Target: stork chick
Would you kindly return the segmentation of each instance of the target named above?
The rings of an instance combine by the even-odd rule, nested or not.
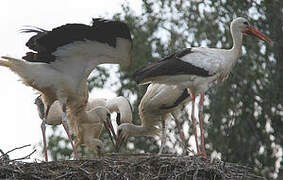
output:
[[[103,123],[110,137],[114,146],[114,142],[112,136],[116,137],[111,121],[110,117],[110,112],[114,112],[119,113],[122,122],[132,122],[132,109],[130,104],[125,97],[119,96],[121,97],[115,97],[111,99],[100,98],[96,98],[89,101],[85,109],[85,113],[82,113],[82,110],[79,111],[70,109],[67,112],[68,120],[71,131],[75,134],[75,147],[78,148],[82,144],[86,144],[89,149],[97,153],[99,156],[102,155],[104,150],[102,142],[98,139],[101,133],[102,129],[102,123]],[[37,106],[40,118],[42,119],[41,127],[43,136],[44,148],[45,159],[48,160],[46,144],[45,131],[45,123],[51,125],[57,125],[61,124],[62,109],[60,108],[60,104],[57,100],[51,107],[46,120],[43,119],[43,114],[46,110],[44,105],[42,101],[42,96],[36,97],[35,103]]]

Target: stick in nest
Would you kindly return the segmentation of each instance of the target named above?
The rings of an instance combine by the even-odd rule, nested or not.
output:
[[[16,150],[21,149],[32,145],[28,144],[28,145],[20,146],[22,147],[17,147],[13,149],[8,151],[5,153],[2,152],[2,155],[0,156],[0,160],[3,159],[8,156],[8,154]],[[19,160],[30,159],[30,156],[36,152],[36,150],[32,150],[34,151],[29,154],[23,157],[10,160],[11,159],[5,160],[4,161],[9,163],[10,162]]]

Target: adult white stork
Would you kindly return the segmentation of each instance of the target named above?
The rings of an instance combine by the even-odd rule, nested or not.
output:
[[[0,66],[5,66],[20,76],[24,84],[30,86],[39,91],[42,96],[43,102],[47,107],[43,118],[46,119],[50,107],[55,100],[59,100],[63,110],[62,123],[67,133],[67,119],[66,114],[67,104],[71,104],[72,108],[81,111],[87,103],[88,99],[87,78],[92,71],[97,65],[105,63],[111,63],[125,65],[131,65],[131,60],[132,40],[128,26],[124,23],[117,21],[111,21],[98,18],[94,19],[91,26],[82,24],[67,24],[48,31],[39,28],[33,29],[25,29],[24,32],[35,32],[37,34],[30,38],[26,45],[36,52],[29,52],[23,57],[26,61],[19,59],[8,57],[1,57],[7,60],[0,60]],[[72,145],[76,159],[78,156],[75,147]],[[69,135],[70,142],[72,142]]]
[[[132,122],[132,109],[130,104],[125,97],[120,96],[109,99],[101,98],[90,99],[85,109],[85,113],[78,113],[74,116],[73,114],[74,110],[70,108],[68,112],[67,110],[68,123],[72,132],[74,133],[75,137],[75,147],[77,148],[82,144],[86,144],[89,149],[95,152],[100,156],[103,154],[104,149],[103,144],[99,139],[102,129],[102,124],[104,124],[114,146],[114,142],[112,138],[112,133],[116,140],[116,136],[110,118],[110,113],[115,112],[120,115],[119,117],[121,122]],[[59,102],[55,101],[51,106],[46,120],[43,120],[46,107],[43,102],[41,96],[36,98],[35,103],[37,106],[39,115],[42,120],[41,128],[42,130],[44,148],[45,160],[48,161],[48,157],[47,153],[45,132],[46,126],[45,124],[52,125],[58,125],[62,123],[62,110]],[[75,116],[78,120],[73,120]],[[78,114],[81,117],[77,118]]]
[[[150,84],[139,105],[139,113],[141,120],[141,125],[136,125],[129,123],[125,123],[118,126],[117,131],[118,135],[116,147],[116,151],[119,151],[121,145],[124,140],[129,136],[155,136],[160,134],[160,128],[156,127],[161,123],[170,118],[170,113],[172,113],[182,105],[188,103],[191,99],[190,95],[186,88],[181,88],[176,86],[172,86],[163,84]],[[163,130],[162,141],[161,150],[164,145],[164,137],[165,135]],[[184,137],[181,136],[181,138],[184,142]],[[180,133],[182,131],[179,129]]]
[[[261,33],[253,27],[249,25],[248,21],[245,18],[239,17],[232,21],[230,28],[233,40],[233,47],[230,49],[222,49],[198,47],[189,48],[175,53],[168,57],[167,57],[160,61],[149,65],[134,73],[134,77],[139,84],[154,83],[162,83],[172,85],[177,85],[185,88],[189,88],[192,98],[192,109],[191,118],[194,125],[194,111],[195,97],[199,94],[201,94],[200,103],[200,110],[202,109],[205,91],[208,89],[211,83],[217,80],[223,81],[229,75],[237,60],[241,55],[241,50],[243,34],[249,34],[253,35],[269,44],[273,43],[269,38]],[[200,116],[201,141],[202,147],[202,155],[206,155],[204,147],[202,124],[202,116]]]

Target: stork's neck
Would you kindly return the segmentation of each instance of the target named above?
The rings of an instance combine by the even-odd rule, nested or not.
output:
[[[119,112],[121,116],[121,123],[128,123],[132,122],[132,111],[131,106],[127,99],[121,96],[118,97],[117,97],[107,100],[106,107],[107,108],[108,108],[110,112]]]
[[[131,136],[153,136],[158,134],[159,133],[159,129],[155,127],[151,127],[151,128],[141,125],[137,125],[131,124],[129,122],[128,129],[128,135]]]
[[[231,33],[233,41],[233,47],[230,49],[231,57],[235,58],[232,60],[236,61],[241,55],[242,42],[243,36],[241,32],[237,29],[235,29],[232,25],[231,29]]]

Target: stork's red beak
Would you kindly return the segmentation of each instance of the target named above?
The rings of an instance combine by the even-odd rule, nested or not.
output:
[[[242,31],[242,33],[249,34],[253,35],[262,40],[266,42],[267,44],[272,46],[272,42],[273,43],[271,39],[270,39],[265,35],[258,31],[258,30],[251,26],[248,26],[248,30]]]
[[[128,136],[127,135],[125,136],[121,135],[123,134],[118,134],[118,137],[115,150],[117,152],[119,152],[121,146],[124,141],[126,141],[126,140]]]
[[[115,141],[114,143],[113,136],[115,140],[117,139],[116,134],[113,127],[111,122],[107,121],[106,123],[104,120],[104,125],[107,131],[112,142],[113,146],[115,146]]]

